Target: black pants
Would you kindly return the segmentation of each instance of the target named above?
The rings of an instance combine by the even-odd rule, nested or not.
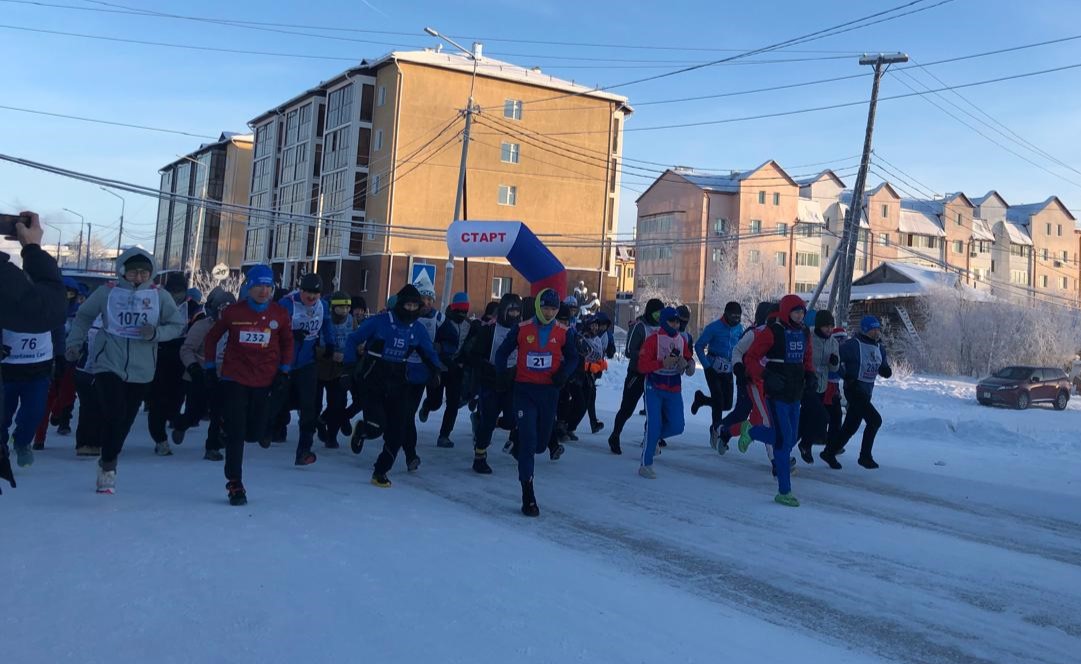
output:
[[[442,380],[439,388],[435,390],[428,390],[425,402],[425,407],[430,413],[438,410],[443,403],[443,396],[445,392],[445,407],[439,433],[440,437],[449,437],[455,426],[459,409],[462,404],[464,370],[453,365],[448,371],[442,374]]]
[[[712,425],[715,429],[724,420],[724,413],[733,408],[733,377],[731,373],[723,373],[708,369],[704,372],[710,395],[710,404],[712,412]]]
[[[199,425],[207,411],[207,390],[205,384],[193,381],[185,380],[183,384],[185,394],[184,401],[184,411],[174,420],[174,427],[185,430]]]
[[[346,420],[347,390],[338,379],[327,381],[318,380],[315,405],[317,409],[323,408],[321,417],[327,429],[327,441],[336,440],[341,426]],[[325,409],[323,407],[325,394]]]
[[[165,372],[156,374],[150,389],[149,411],[147,421],[149,433],[156,444],[167,440],[166,424],[178,422],[185,397],[184,382],[181,376]]]
[[[557,419],[565,423],[567,431],[574,432],[585,417],[588,410],[587,388],[585,384],[589,377],[586,373],[574,375],[565,386],[561,394],[560,402],[557,411]]]
[[[819,444],[825,444],[827,440],[827,430],[829,415],[822,400],[823,395],[816,392],[804,393],[801,403],[799,426],[799,443],[808,446]]]
[[[231,381],[220,381],[219,388],[222,398],[223,419],[225,438],[225,460],[224,473],[227,480],[242,481],[243,458],[247,426],[250,420],[266,413],[266,405],[270,396],[270,387],[250,387]]]
[[[102,435],[103,409],[99,401],[95,387],[93,374],[77,370],[74,376],[75,386],[79,404],[79,416],[75,431],[76,447],[102,447]]]
[[[316,405],[318,383],[316,365],[313,363],[291,371],[288,389],[280,392],[271,398],[270,412],[275,414],[275,424],[278,429],[283,428],[288,424],[290,410],[299,411],[299,427],[300,433],[297,449],[298,456],[311,450],[314,438],[319,411]]]
[[[754,403],[746,383],[742,385],[737,385],[736,402],[732,410],[720,421],[719,426],[722,436],[725,440],[732,425],[740,423],[746,420],[754,407]]]
[[[208,408],[209,420],[205,445],[207,451],[225,449],[224,418],[225,406],[224,402],[225,394],[223,383],[219,381],[205,391]]]
[[[591,425],[595,427],[599,422],[596,411],[596,403],[597,393],[596,382],[602,374],[588,374],[585,385],[587,404],[587,410]]]
[[[103,470],[115,470],[119,455],[148,390],[148,384],[124,382],[119,376],[110,372],[96,373],[93,380],[98,403],[109,409],[109,416],[101,416],[101,454],[99,465]]]
[[[824,404],[828,415],[827,442],[831,443],[839,437],[843,421],[843,414],[841,404],[840,394],[835,390],[832,399]]]
[[[478,425],[475,434],[475,449],[480,450],[486,450],[490,445],[494,431],[501,420],[512,429],[516,422],[513,405],[513,394],[512,390],[499,391],[487,386],[481,386],[479,391],[478,418]]]
[[[862,422],[866,424],[862,439],[860,458],[872,458],[872,450],[877,432],[882,424],[881,416],[871,402],[870,398],[864,394],[858,386],[852,389],[845,388],[845,394],[848,404],[848,409],[837,440],[832,442],[828,449],[833,453],[844,447],[856,433]]]
[[[425,385],[405,385],[383,391],[378,399],[379,410],[385,418],[382,423],[384,444],[381,452],[374,465],[374,471],[378,474],[386,474],[393,466],[399,450],[404,448],[407,463],[417,457],[416,446],[416,413]]]
[[[621,434],[626,423],[636,410],[638,403],[644,395],[644,375],[628,370],[624,386],[621,404],[616,416],[611,436],[618,438]]]

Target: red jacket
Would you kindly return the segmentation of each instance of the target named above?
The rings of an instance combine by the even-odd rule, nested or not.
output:
[[[654,388],[672,392],[680,392],[682,371],[678,372],[664,369],[663,362],[668,353],[682,345],[682,357],[689,362],[693,361],[692,347],[680,333],[670,338],[661,328],[648,336],[643,343],[638,355],[637,364],[638,373],[647,374],[647,379]],[[669,352],[660,352],[662,342],[669,348]]]
[[[208,366],[213,366],[218,340],[224,335],[228,335],[223,363],[219,371],[222,378],[250,387],[265,387],[270,386],[279,370],[288,371],[294,359],[294,350],[290,316],[284,307],[271,301],[262,312],[255,311],[247,300],[228,306],[208,333],[205,342],[205,355]]]
[[[794,295],[786,295],[781,301],[777,318],[754,332],[754,339],[749,349],[744,353],[743,362],[749,377],[757,383],[765,386],[766,395],[789,402],[798,401],[802,393],[807,373],[814,373],[813,352],[807,328],[801,324],[797,325],[789,319],[793,309],[804,306],[802,299]],[[772,379],[767,380],[766,374],[772,374]]]

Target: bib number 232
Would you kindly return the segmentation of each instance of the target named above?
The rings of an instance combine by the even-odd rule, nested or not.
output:
[[[246,344],[266,346],[269,342],[270,338],[270,334],[265,331],[243,331],[240,335],[240,343]]]

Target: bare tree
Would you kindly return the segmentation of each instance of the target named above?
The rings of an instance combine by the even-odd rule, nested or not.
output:
[[[728,301],[738,302],[742,307],[746,321],[750,321],[759,302],[777,300],[786,293],[786,274],[784,268],[773,262],[746,263],[738,266],[735,251],[725,251],[722,260],[717,264],[705,302],[705,313],[707,318],[718,317]]]
[[[197,271],[190,279],[191,286],[198,289],[206,296],[216,287],[220,287],[238,297],[242,281],[241,276],[232,274],[224,280],[218,280],[208,272],[204,271]]]

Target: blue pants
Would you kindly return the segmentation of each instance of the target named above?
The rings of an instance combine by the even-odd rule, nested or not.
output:
[[[28,380],[4,382],[4,408],[2,428],[0,438],[6,446],[13,420],[15,425],[13,443],[16,448],[25,448],[30,445],[36,429],[45,415],[50,381],[48,375]]]
[[[648,379],[645,388],[645,402],[647,415],[646,428],[646,441],[643,447],[642,460],[642,465],[651,467],[660,437],[667,438],[681,434],[684,430],[685,424],[682,396],[680,392],[672,392],[658,389],[649,384]]]
[[[478,417],[479,421],[475,438],[475,449],[480,450],[485,450],[490,446],[494,430],[497,426],[501,413],[505,416],[513,415],[514,399],[512,391],[499,392],[482,385],[479,392]]]
[[[791,452],[796,443],[799,429],[800,401],[786,402],[773,399],[769,399],[769,405],[774,423],[775,439],[773,444],[774,450],[774,458],[773,462],[777,477],[779,494],[791,494],[790,459]]]
[[[518,436],[518,456],[519,479],[523,482],[532,480],[534,475],[535,455],[546,450],[554,427],[559,396],[559,388],[554,386],[514,383],[514,406],[517,418]]]

